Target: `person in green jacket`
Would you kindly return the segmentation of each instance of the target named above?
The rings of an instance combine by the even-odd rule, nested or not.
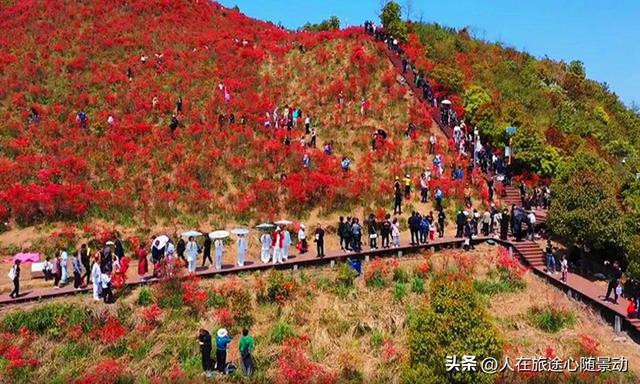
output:
[[[242,363],[242,367],[245,375],[250,376],[253,374],[254,368],[254,361],[252,355],[253,350],[255,346],[255,341],[253,337],[249,335],[248,329],[244,328],[242,332],[243,335],[239,342],[239,348],[241,356]]]

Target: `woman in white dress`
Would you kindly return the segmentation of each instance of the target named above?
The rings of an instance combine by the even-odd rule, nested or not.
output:
[[[272,244],[272,239],[270,234],[268,233],[263,233],[261,236],[260,240],[261,244],[261,260],[264,264],[268,263],[271,257],[270,253],[270,249]]]
[[[245,258],[247,250],[247,238],[243,235],[238,235],[237,244],[238,265],[240,266],[244,266]]]
[[[222,268],[222,260],[224,248],[224,243],[222,239],[216,239],[214,242],[215,252],[216,256],[215,261],[215,266],[218,271]]]

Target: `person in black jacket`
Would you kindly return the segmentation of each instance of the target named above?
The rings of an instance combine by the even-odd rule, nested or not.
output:
[[[508,234],[509,224],[511,220],[510,216],[506,208],[505,210],[504,208],[500,222],[500,239],[504,241],[505,240],[507,240]]]
[[[178,256],[185,263],[185,267],[188,263],[184,255],[186,248],[186,244],[183,238],[179,236],[179,238],[176,245],[176,252]]]
[[[443,238],[444,236],[444,232],[446,215],[444,211],[445,210],[441,208],[439,211],[438,216],[438,234],[439,238]]]
[[[411,216],[408,220],[411,236],[411,245],[419,245],[419,241],[420,217],[416,211],[412,212]]]
[[[211,238],[207,235],[206,234],[205,239],[203,245],[203,260],[202,265],[204,268],[207,260],[212,264],[213,264],[213,262],[211,256],[211,248],[212,242]]]
[[[370,214],[368,222],[368,231],[370,242],[370,248],[373,249],[377,249],[378,226],[377,220],[373,214]]]
[[[456,218],[456,223],[457,227],[456,232],[456,238],[460,238],[463,237],[463,228],[466,222],[466,216],[462,210],[460,210],[457,215]]]
[[[116,232],[115,235],[114,249],[114,253],[118,259],[119,260],[123,258],[125,256],[124,251],[123,245],[121,241],[119,232]]]
[[[346,251],[348,249],[348,245],[346,233],[346,225],[344,221],[344,217],[340,215],[339,219],[338,228],[338,234],[340,241],[340,246],[342,251]]]
[[[390,214],[386,214],[385,216],[385,220],[382,222],[381,226],[382,248],[387,249],[385,248],[389,248],[389,242],[391,233],[391,229]]]
[[[394,215],[397,214],[402,214],[402,190],[400,181],[398,177],[396,177],[393,185],[394,191]]]
[[[344,234],[343,234],[345,241],[345,251],[352,251],[354,247],[353,248],[352,240],[353,238],[351,230],[352,224],[352,218],[347,216],[344,229]]]
[[[622,276],[622,272],[618,262],[616,260],[612,265],[609,261],[605,261],[604,264],[608,269],[607,277],[609,281],[608,283],[607,292],[605,297],[602,301],[610,301],[609,296],[613,291],[614,299],[613,303],[617,304],[618,295],[616,291],[616,287],[618,286],[619,281]]]
[[[206,377],[211,377],[213,369],[211,356],[212,346],[212,341],[210,333],[204,329],[200,329],[198,339],[200,345],[202,368],[205,373]]]

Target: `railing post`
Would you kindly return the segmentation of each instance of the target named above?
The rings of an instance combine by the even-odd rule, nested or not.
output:
[[[297,271],[298,270],[298,266],[299,265],[295,264],[293,266],[293,271]]]
[[[614,330],[616,333],[620,333],[622,330],[622,319],[619,315],[615,315]]]
[[[333,268],[335,267],[335,260],[331,260],[330,263],[330,267]]]
[[[365,255],[365,259],[364,260],[365,262],[369,262],[370,261],[370,257],[369,255]]]

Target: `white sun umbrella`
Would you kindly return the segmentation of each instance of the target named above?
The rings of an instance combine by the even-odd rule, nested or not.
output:
[[[453,103],[450,100],[446,99],[442,101],[441,104],[447,105],[451,105]]]
[[[267,223],[263,223],[256,226],[256,228],[260,230],[264,230],[267,231],[272,229],[276,226],[273,224]]]
[[[291,221],[282,219],[283,220],[276,221],[275,224],[280,225],[291,225],[292,223]]]
[[[230,231],[232,234],[239,235],[247,235],[250,231],[249,229],[241,227],[237,228],[236,228]]]
[[[189,231],[184,232],[180,235],[184,238],[194,237],[198,237],[203,235],[201,232],[193,230],[189,230]]]
[[[228,231],[224,230],[216,230],[218,231],[211,232],[209,235],[209,236],[212,240],[219,239],[223,239],[227,237],[229,237],[230,233]]]
[[[156,237],[153,242],[153,247],[160,249],[164,247],[169,241],[169,237],[165,235],[161,235],[161,236]]]

